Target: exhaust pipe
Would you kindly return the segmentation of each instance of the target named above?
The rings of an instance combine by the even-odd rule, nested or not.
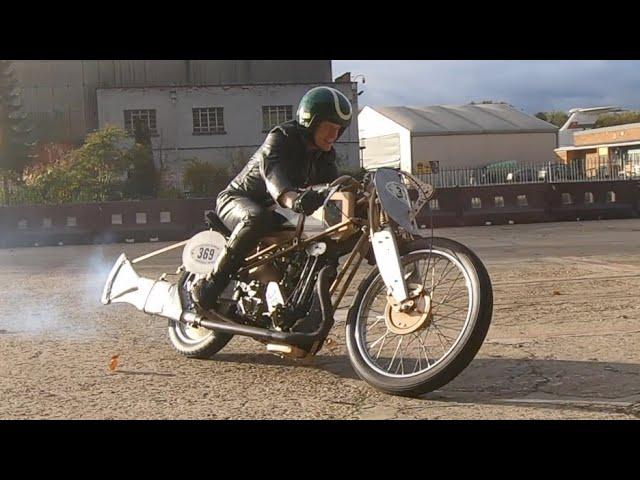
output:
[[[162,316],[178,321],[182,318],[183,310],[178,292],[177,286],[164,280],[154,280],[142,277],[136,272],[124,252],[118,259],[110,272],[102,294],[101,301],[105,306],[111,303],[129,303],[145,313]]]
[[[128,303],[145,313],[159,316],[225,333],[251,337],[255,339],[286,344],[302,348],[315,355],[334,323],[333,308],[331,301],[330,286],[336,276],[336,269],[333,265],[326,266],[320,270],[309,317],[319,318],[319,325],[314,332],[280,332],[257,327],[239,324],[215,312],[209,312],[205,317],[190,311],[183,310],[177,286],[164,280],[154,280],[142,277],[136,272],[124,252],[118,259],[110,272],[102,294],[101,301],[104,305],[115,303]]]

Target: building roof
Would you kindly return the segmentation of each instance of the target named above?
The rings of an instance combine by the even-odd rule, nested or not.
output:
[[[558,127],[520,111],[506,104],[478,104],[474,105],[451,106],[447,105],[423,107],[369,107],[409,130],[413,136],[422,136],[464,134],[515,133],[554,133],[558,132]]]
[[[640,123],[630,123],[628,124],[623,124],[606,127],[604,127],[589,129],[574,132],[574,136],[591,135],[589,134],[611,132],[617,131],[626,130],[630,128],[640,128]]]
[[[611,143],[602,143],[585,145],[577,146],[566,146],[555,149],[554,151],[558,152],[563,151],[586,150],[594,150],[598,148],[613,147],[633,146],[638,145],[640,146],[640,140],[635,140],[635,141]]]

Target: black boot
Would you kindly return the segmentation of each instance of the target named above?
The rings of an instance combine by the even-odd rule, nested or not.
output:
[[[236,265],[235,259],[232,251],[227,246],[222,252],[215,265],[212,274],[202,281],[198,282],[194,288],[194,299],[199,306],[206,310],[212,309],[216,304],[220,295],[226,287],[232,274],[235,273]]]
[[[237,224],[230,236],[227,244],[217,260],[212,272],[206,280],[199,283],[194,289],[197,303],[204,309],[208,310],[214,307],[220,295],[227,285],[231,276],[238,270],[243,263],[247,252],[256,245],[258,240],[268,229],[273,217],[272,212],[267,212],[267,214],[260,217],[248,217]]]

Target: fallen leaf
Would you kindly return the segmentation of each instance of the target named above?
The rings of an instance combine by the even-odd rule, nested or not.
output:
[[[561,292],[556,290],[554,290],[553,293],[553,295],[561,295]]]
[[[115,370],[117,367],[118,363],[118,359],[119,355],[115,355],[111,357],[111,358],[108,366],[111,371],[115,371]]]

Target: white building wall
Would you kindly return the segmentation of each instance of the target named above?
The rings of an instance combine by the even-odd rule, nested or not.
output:
[[[359,139],[364,139],[389,135],[394,134],[398,134],[400,138],[400,166],[401,170],[411,172],[412,159],[411,138],[410,131],[390,119],[367,106],[365,106],[358,116]],[[363,153],[366,169],[366,149]]]
[[[14,65],[18,82],[22,92],[24,111],[32,115],[37,125],[56,137],[56,141],[82,143],[86,134],[98,126],[98,118],[95,89],[104,88],[147,87],[176,85],[181,86],[237,84],[330,82],[332,77],[331,60],[15,60]]]
[[[168,87],[101,89],[97,90],[99,124],[100,128],[110,124],[124,128],[124,110],[141,109],[155,109],[158,136],[151,138],[157,160],[161,162],[171,171],[174,183],[181,184],[181,174],[187,159],[194,158],[212,162],[222,167],[229,166],[233,160],[247,160],[264,141],[266,134],[263,130],[262,106],[271,105],[291,105],[293,116],[304,93],[318,84],[266,84],[262,85],[193,87]],[[224,124],[226,133],[210,135],[193,135],[193,109],[199,107],[224,107]],[[355,170],[359,167],[358,121],[356,117],[350,126],[335,146],[342,169]],[[355,112],[358,108],[355,84],[348,83],[326,84],[341,90],[352,103]]]
[[[445,135],[413,137],[412,142],[413,168],[416,168],[418,162],[438,161],[440,168],[455,167],[469,167],[484,166],[488,164],[506,161],[516,161],[520,163],[544,163],[555,159],[556,133],[515,133],[508,134]]]

